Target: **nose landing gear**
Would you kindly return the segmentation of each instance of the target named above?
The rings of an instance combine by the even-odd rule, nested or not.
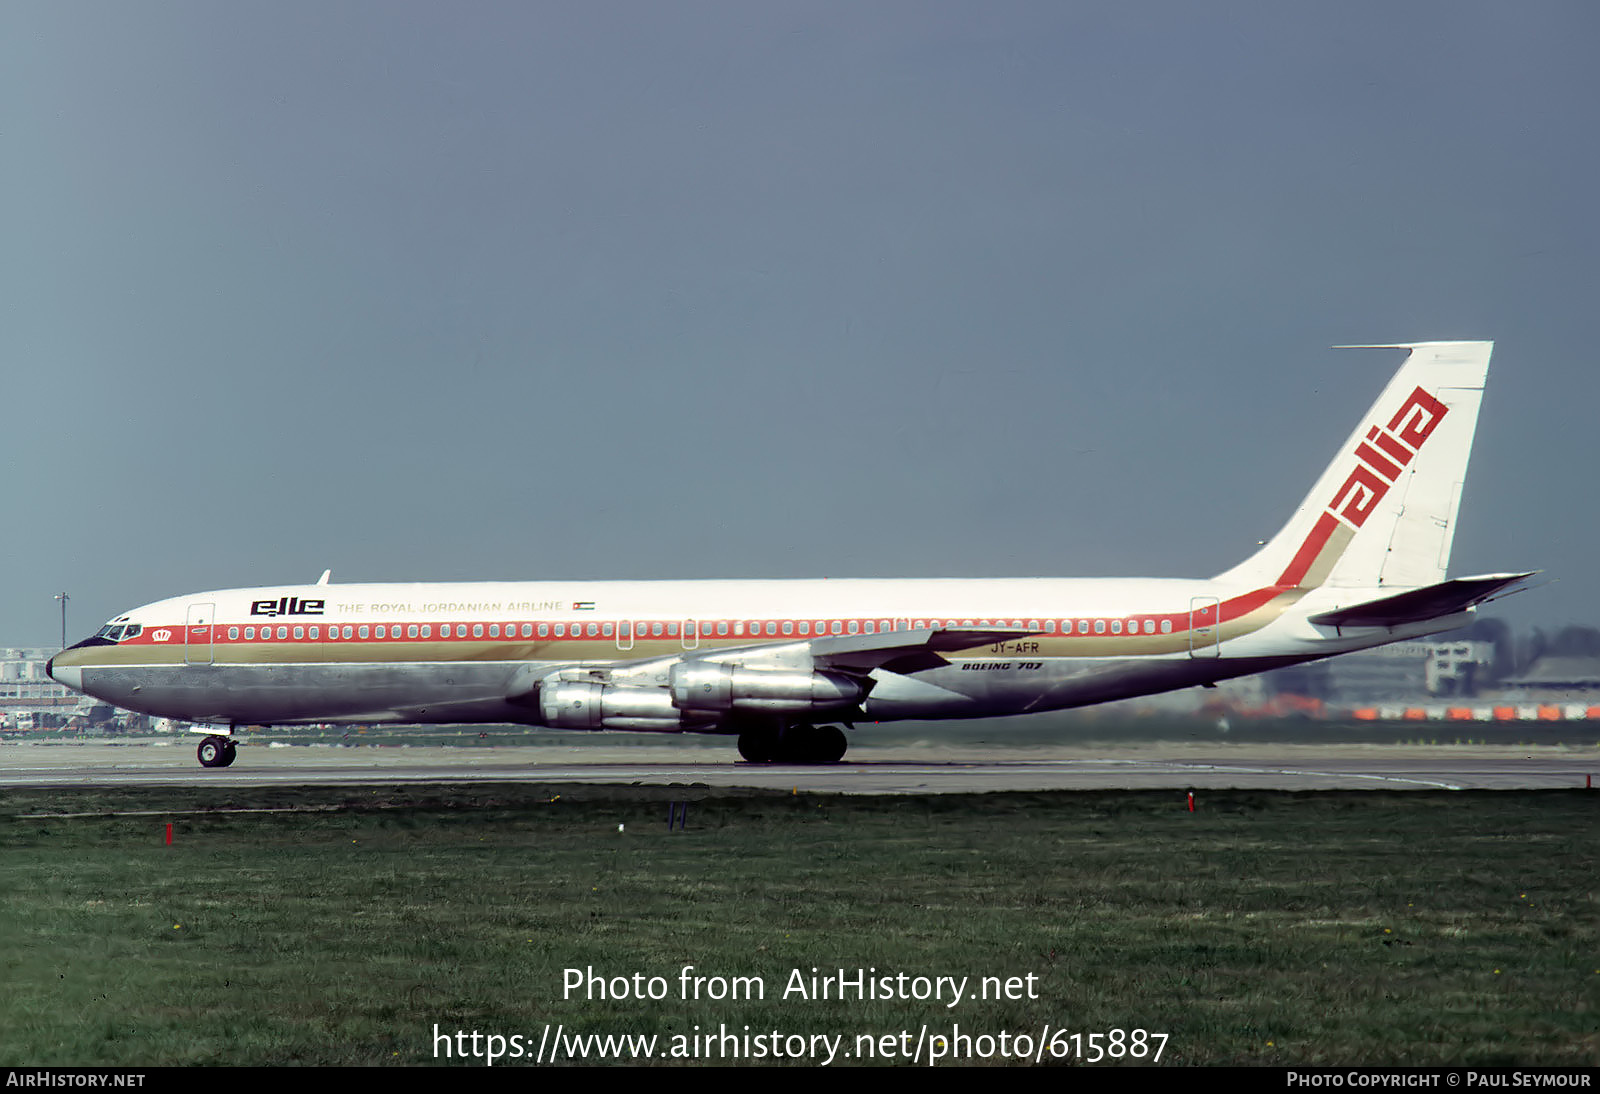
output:
[[[201,765],[209,768],[230,766],[236,758],[236,744],[227,737],[213,735],[203,738],[197,749],[197,757]]]

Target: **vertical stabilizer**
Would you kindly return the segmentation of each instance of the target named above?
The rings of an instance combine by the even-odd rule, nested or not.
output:
[[[1395,346],[1342,348],[1406,348],[1411,353],[1282,530],[1255,555],[1218,577],[1222,581],[1256,587],[1309,588],[1324,585],[1370,588],[1412,588],[1439,582],[1445,577],[1460,499],[1493,342],[1434,342]]]

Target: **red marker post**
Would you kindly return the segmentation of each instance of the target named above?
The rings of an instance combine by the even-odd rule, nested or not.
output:
[[[167,822],[165,833],[165,842],[166,846],[171,846],[173,841],[173,826],[172,822]]]

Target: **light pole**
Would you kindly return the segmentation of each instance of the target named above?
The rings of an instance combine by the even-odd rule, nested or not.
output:
[[[66,650],[66,617],[67,603],[70,598],[67,593],[64,591],[53,598],[61,602],[61,649]]]

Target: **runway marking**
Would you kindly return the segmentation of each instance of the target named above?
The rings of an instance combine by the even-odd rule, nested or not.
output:
[[[1594,756],[1557,752],[1540,756],[1460,753],[1448,748],[1364,748],[1288,755],[1242,751],[1234,763],[1203,751],[1177,755],[1095,754],[989,758],[966,755],[931,763],[913,756],[875,759],[870,751],[842,764],[818,766],[748,764],[721,755],[670,757],[646,751],[638,758],[617,749],[586,763],[584,748],[440,749],[391,751],[263,750],[230,769],[201,769],[164,748],[165,755],[130,756],[127,747],[110,750],[86,746],[52,749],[51,765],[40,763],[36,752],[24,766],[0,762],[0,786],[72,788],[95,786],[198,787],[468,784],[482,782],[532,782],[740,787],[768,790],[805,787],[809,793],[871,794],[974,793],[1084,789],[1394,789],[1445,790],[1583,787]],[[1297,758],[1328,764],[1314,768],[1274,763]]]
[[[1354,772],[1332,772],[1287,768],[1257,768],[1199,764],[1177,763],[1179,769],[1189,768],[1226,773],[1249,773],[1322,778],[1352,778],[1430,787],[1435,789],[1464,790],[1464,786],[1428,779],[1396,775],[1379,775]]]

